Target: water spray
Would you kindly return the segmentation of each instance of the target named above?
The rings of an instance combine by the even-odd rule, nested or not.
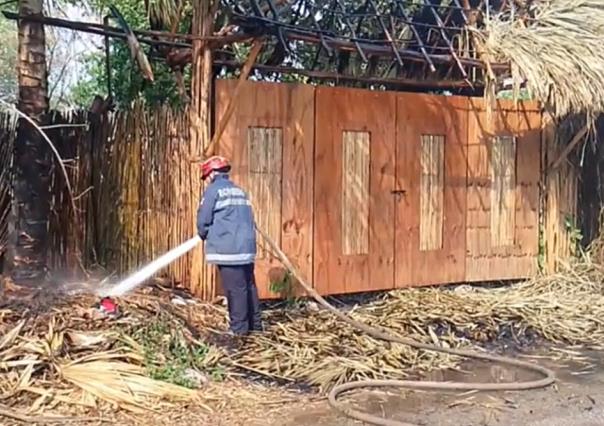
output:
[[[195,236],[182,244],[169,251],[119,283],[111,288],[100,290],[100,295],[104,297],[118,297],[130,292],[136,288],[160,270],[187,253],[199,244],[201,240],[200,236]]]

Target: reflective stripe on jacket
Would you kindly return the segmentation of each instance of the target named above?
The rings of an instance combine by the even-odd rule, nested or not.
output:
[[[211,264],[226,265],[242,265],[254,263],[256,255],[256,237],[255,224],[251,204],[246,193],[232,182],[226,174],[218,174],[207,187],[197,213],[197,221],[198,233],[205,242],[206,261]]]

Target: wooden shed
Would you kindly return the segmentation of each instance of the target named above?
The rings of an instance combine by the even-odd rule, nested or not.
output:
[[[93,120],[88,134],[77,134],[82,143],[67,146],[83,196],[77,200],[83,228],[75,237],[57,224],[58,257],[65,260],[67,250],[122,274],[189,238],[195,231],[195,215],[199,198],[199,171],[195,163],[211,150],[231,158],[233,179],[251,193],[257,221],[322,295],[353,293],[416,286],[524,279],[536,273],[540,265],[553,269],[557,258],[570,252],[565,219],[576,212],[578,170],[563,160],[586,132],[561,138],[557,119],[535,101],[504,100],[496,95],[510,78],[518,90],[525,82],[519,82],[511,60],[496,62],[489,56],[484,32],[490,15],[510,24],[527,18],[530,26],[539,24],[534,7],[507,0],[408,1],[366,0],[358,2],[291,0],[216,0],[215,7],[195,7],[190,34],[156,31],[133,31],[139,41],[152,45],[153,58],[161,57],[177,74],[192,64],[191,101],[182,113],[162,107],[150,112],[137,108]],[[214,269],[204,266],[202,248],[170,265],[164,273],[203,299],[212,299],[219,290]],[[256,276],[262,298],[282,297],[287,273],[260,240]],[[118,28],[6,13],[8,17],[125,38]],[[67,195],[59,189],[54,199],[59,211]],[[96,207],[115,204],[118,208],[105,210]]]
[[[463,97],[277,83],[247,82],[239,93],[237,104],[219,146],[219,152],[233,160],[233,179],[250,192],[259,225],[267,231],[322,294],[340,294],[414,286],[527,278],[537,271],[539,244],[539,183],[541,176],[541,113],[536,102],[497,101],[496,109],[488,112],[482,99]],[[256,277],[263,297],[271,297],[270,282],[281,280],[284,272],[278,261],[260,246]],[[216,82],[216,121],[220,119],[237,83],[230,79]]]

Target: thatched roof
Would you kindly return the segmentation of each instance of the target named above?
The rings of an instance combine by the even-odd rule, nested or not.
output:
[[[586,114],[592,117],[604,111],[604,2],[597,0],[549,0],[536,2],[530,8],[528,18],[515,15],[513,10],[494,15],[487,20],[484,28],[475,32],[475,43],[482,54],[481,58],[486,62],[505,62],[511,64],[512,73],[517,86],[524,82],[534,97],[549,107],[555,116],[564,117],[573,114]]]

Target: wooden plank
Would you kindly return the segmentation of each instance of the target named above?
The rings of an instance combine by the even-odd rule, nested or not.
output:
[[[370,161],[370,136],[368,132],[344,131],[342,144],[342,198],[341,202],[342,222],[342,254],[347,255],[368,254],[369,250],[369,183]]]
[[[276,244],[281,245],[282,201],[282,193],[281,189],[282,179],[282,133],[282,128],[269,128],[249,127],[248,132],[247,145],[248,157],[248,191],[254,209],[256,222]],[[268,259],[271,253],[261,244],[258,253],[258,259]]]
[[[441,135],[422,135],[421,140],[421,158],[420,165],[421,169],[420,184],[421,188],[420,201],[420,251],[438,250],[442,249],[443,237],[444,202],[444,160],[445,138]]]
[[[393,237],[394,209],[392,192],[394,181],[395,95],[390,93],[338,88],[318,87],[316,91],[315,129],[316,133],[315,154],[315,227],[314,238],[315,256],[314,279],[317,290],[322,294],[339,294],[393,288],[394,244]],[[343,251],[342,218],[342,198],[343,166],[343,131],[368,132],[371,136],[369,176],[369,248],[367,254],[346,255]]]
[[[395,229],[396,253],[395,282],[398,287],[460,282],[465,279],[466,206],[467,134],[468,98],[405,93],[397,95],[396,172],[396,189],[405,192],[396,198],[396,225]],[[441,136],[444,148],[429,153],[425,136],[434,137],[430,148],[440,145],[436,142]],[[444,158],[444,167],[439,174],[440,157]],[[431,207],[426,207],[427,201],[422,202],[422,197],[431,200]],[[432,183],[426,183],[425,174],[431,175]],[[427,163],[431,165],[431,170],[427,172],[423,166]]]
[[[541,119],[540,113],[533,103],[519,103],[516,107],[513,102],[500,100],[494,110],[488,113],[482,99],[471,99],[470,103],[468,165],[468,202],[466,277],[468,281],[479,281],[517,279],[528,277],[536,271],[538,253],[539,199]],[[497,219],[498,212],[491,207],[498,201],[493,199],[493,156],[491,140],[498,136],[515,136],[516,144],[516,155],[514,199],[515,211],[513,244],[499,244],[502,235],[495,235],[503,228],[507,229],[502,239],[510,239],[509,225],[501,225]],[[507,208],[508,220],[511,214]],[[498,230],[491,229],[497,224]],[[513,202],[508,199],[508,204]]]
[[[545,164],[541,162],[542,154],[541,143],[542,119],[540,111],[525,110],[516,115],[518,133],[523,136],[517,140],[516,193],[516,242],[524,256],[528,258],[529,269],[525,274],[531,275],[537,272],[539,251],[540,204],[541,200],[540,191],[542,175],[542,170]]]
[[[548,273],[555,273],[560,260],[566,260],[572,253],[573,249],[569,231],[566,226],[566,219],[576,217],[577,211],[577,189],[580,172],[574,164],[562,161],[557,168],[549,167],[545,172],[545,216],[544,220],[545,264]],[[542,164],[552,164],[552,159],[561,158],[566,146],[559,143],[559,139],[566,140],[569,135],[558,135],[558,130],[552,116],[544,113],[542,124],[543,134],[542,143],[547,155]]]
[[[271,182],[271,192],[278,192],[270,202],[274,206],[280,203],[280,214],[269,210],[273,207],[255,202],[256,218],[269,217],[271,236],[281,243],[281,248],[291,259],[305,277],[312,278],[313,244],[313,154],[314,132],[314,90],[312,86],[250,82],[245,82],[239,95],[236,107],[217,148],[219,153],[231,159],[233,166],[231,176],[234,181],[252,193],[250,177],[257,168],[249,154],[248,129],[253,128],[273,129],[273,138],[281,131],[281,181],[278,189],[276,177]],[[270,291],[271,283],[281,280],[286,272],[274,256],[268,256],[261,239],[257,243],[259,256],[256,265],[256,278],[260,297],[266,299],[281,296]],[[216,85],[216,120],[222,115],[237,83],[232,80],[217,80]]]
[[[516,208],[515,209],[516,195],[516,141],[514,136],[496,136],[491,139],[491,180],[492,184],[491,189],[491,221],[490,225],[491,229],[491,243],[494,247],[514,245]]]

